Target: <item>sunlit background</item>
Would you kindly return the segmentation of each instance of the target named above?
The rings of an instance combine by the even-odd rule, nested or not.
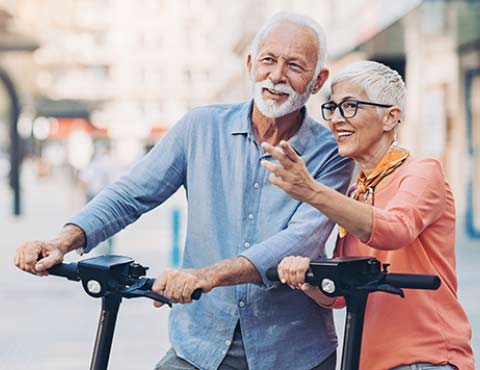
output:
[[[91,196],[124,172],[159,140],[185,112],[194,107],[213,103],[236,102],[250,98],[250,85],[245,66],[251,40],[262,23],[277,11],[291,11],[311,15],[325,28],[329,53],[328,64],[333,74],[349,62],[361,59],[372,59],[386,64],[399,71],[406,81],[408,89],[406,120],[400,132],[401,144],[417,156],[432,156],[441,160],[456,198],[459,296],[474,328],[472,343],[480,367],[480,293],[479,282],[480,249],[480,1],[414,0],[238,0],[0,0],[0,287],[0,370],[84,370],[88,367],[100,302],[85,296],[79,285],[53,278],[39,279],[15,270],[12,262],[15,249],[25,240],[48,238],[55,235],[67,218],[80,209]],[[178,265],[177,252],[182,245],[186,205],[183,193],[179,191],[172,199],[114,238],[113,243],[102,245],[98,253],[110,252],[127,255],[151,266],[151,276],[157,275],[164,267]],[[168,348],[166,322],[167,310],[154,311],[149,302],[131,300],[122,305],[111,360],[111,369],[150,369]],[[325,88],[308,103],[309,113],[320,121],[319,107],[329,91]],[[338,323],[340,337],[343,318],[339,312]]]

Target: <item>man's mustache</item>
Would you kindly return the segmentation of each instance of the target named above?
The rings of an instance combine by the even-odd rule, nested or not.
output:
[[[261,88],[265,88],[273,91],[273,92],[286,94],[290,95],[294,94],[294,91],[292,87],[287,83],[276,83],[278,84],[273,83],[270,79],[266,79],[257,83],[257,86]]]

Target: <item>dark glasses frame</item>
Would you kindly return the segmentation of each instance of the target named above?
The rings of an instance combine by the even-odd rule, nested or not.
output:
[[[325,121],[330,121],[336,109],[338,108],[342,117],[346,119],[352,118],[357,114],[359,105],[365,105],[378,107],[385,108],[390,108],[394,106],[392,105],[384,104],[364,101],[356,100],[345,100],[337,104],[332,101],[327,102],[321,105],[321,110],[322,116]],[[356,105],[352,114],[345,115],[344,107],[341,106],[347,103]]]

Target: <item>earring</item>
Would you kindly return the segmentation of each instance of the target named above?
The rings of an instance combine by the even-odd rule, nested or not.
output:
[[[399,145],[398,140],[398,136],[399,126],[401,122],[402,121],[398,120],[397,123],[394,128],[394,135],[393,142],[391,146],[393,148],[398,148]]]

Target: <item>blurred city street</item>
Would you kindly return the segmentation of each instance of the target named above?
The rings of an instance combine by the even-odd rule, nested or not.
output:
[[[309,116],[326,126],[320,107],[333,96],[329,86],[334,75],[352,62],[367,60],[379,62],[398,72],[407,86],[403,116],[399,121],[398,143],[416,157],[431,157],[440,161],[455,198],[457,229],[457,266],[459,298],[472,324],[476,366],[480,369],[480,26],[480,0],[244,0],[232,2],[221,0],[152,0],[128,1],[81,0],[0,0],[0,234],[2,238],[0,253],[0,370],[88,370],[102,301],[87,296],[80,284],[56,277],[40,278],[21,272],[12,264],[16,248],[26,241],[50,239],[91,198],[150,150],[186,113],[197,107],[214,104],[234,103],[251,99],[255,82],[255,53],[261,43],[255,36],[268,19],[280,11],[308,15],[324,27],[328,54],[327,65],[331,75],[318,93],[305,103]],[[153,277],[179,261],[171,246],[183,246],[186,223],[186,197],[182,189],[166,202],[114,237],[113,254],[129,256],[150,268],[146,275]],[[168,308],[155,309],[148,299],[125,299],[120,307],[110,360],[110,370],[152,369],[168,348]],[[109,250],[106,242],[86,256],[68,255],[67,262],[104,254]],[[335,315],[341,350],[345,310],[336,310]],[[387,95],[376,103],[356,102],[383,108],[395,105]],[[326,246],[331,256],[336,232]],[[319,37],[319,58],[324,47]],[[253,69],[247,70],[247,60],[253,63]],[[206,144],[201,155],[211,149]]]
[[[84,370],[88,368],[95,336],[101,301],[87,296],[79,284],[55,277],[39,278],[23,273],[13,267],[14,249],[26,240],[48,238],[55,234],[69,216],[82,205],[82,195],[64,174],[55,174],[49,178],[36,178],[28,161],[24,173],[24,203],[25,215],[15,220],[9,213],[9,194],[6,187],[0,188],[2,245],[0,263],[1,278],[0,297],[2,304],[0,319],[0,370]],[[122,300],[110,360],[110,368],[116,370],[152,369],[155,363],[169,347],[167,328],[168,308],[156,309],[145,299]],[[171,213],[174,208],[179,207],[185,217],[185,206],[183,194],[178,193],[161,207],[144,216],[136,223],[120,233],[115,240],[115,254],[130,256],[139,262],[151,266],[148,275],[155,276],[164,268],[169,267],[171,259]],[[480,263],[480,249],[477,244],[461,241],[458,245],[459,296],[472,324],[474,333],[472,344],[476,353],[477,366],[480,366],[480,314],[478,276],[478,267]],[[337,331],[341,340],[343,332],[344,311],[336,311]],[[76,260],[80,257],[73,253],[68,256],[69,260]]]
[[[36,178],[27,162],[24,180],[25,215],[17,219],[11,218],[9,205],[10,197],[5,187],[0,189],[2,245],[0,263],[2,274],[0,286],[0,297],[2,304],[0,319],[0,370],[84,370],[89,368],[91,352],[93,347],[101,301],[90,297],[85,294],[80,284],[56,277],[38,278],[21,272],[14,268],[12,260],[15,248],[25,240],[48,238],[54,235],[71,214],[82,205],[83,195],[62,175],[54,175],[50,178]],[[167,322],[168,308],[155,309],[150,300],[144,299],[123,300],[119,313],[109,368],[121,370],[138,369],[151,369],[168,347]],[[169,266],[171,243],[171,213],[173,207],[182,204],[182,197],[179,193],[165,205],[145,216],[132,227],[125,230],[116,237],[114,253],[133,257],[137,261],[150,267],[149,276],[156,276],[164,268]],[[81,257],[73,253],[67,257],[74,261]],[[82,258],[91,257],[94,252]]]

